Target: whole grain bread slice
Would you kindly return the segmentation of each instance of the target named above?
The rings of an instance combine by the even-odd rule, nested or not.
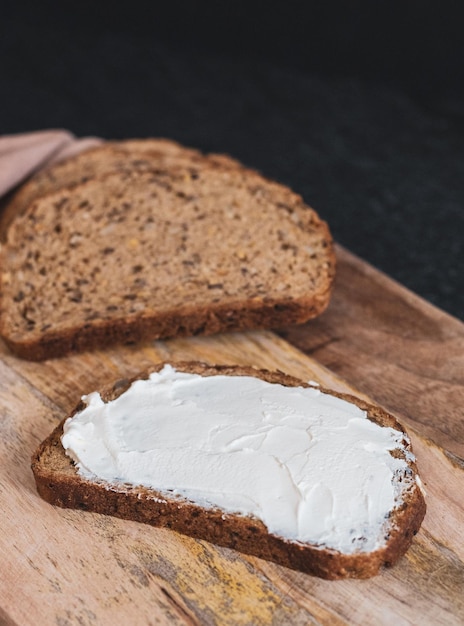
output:
[[[0,241],[5,241],[8,229],[15,217],[22,214],[32,202],[46,195],[112,172],[125,172],[133,170],[149,170],[159,166],[188,165],[206,160],[212,164],[221,164],[230,167],[240,167],[239,163],[227,155],[215,154],[204,155],[198,150],[186,147],[172,140],[161,138],[151,138],[149,139],[135,139],[119,141],[109,141],[88,149],[43,169],[30,178],[2,202],[0,213]]]
[[[322,392],[330,394],[354,404],[367,413],[368,419],[383,427],[389,427],[401,432],[402,442],[391,454],[407,459],[407,472],[395,478],[401,486],[402,492],[397,504],[390,512],[387,528],[382,530],[382,543],[378,549],[366,552],[345,553],[319,545],[290,540],[270,533],[262,521],[254,516],[230,513],[218,508],[205,507],[169,492],[83,477],[63,448],[61,441],[64,419],[39,447],[32,459],[32,468],[39,494],[48,502],[58,506],[100,513],[171,529],[184,534],[275,562],[284,566],[329,579],[352,578],[366,578],[377,574],[383,566],[391,566],[406,552],[419,528],[425,514],[425,504],[409,439],[396,419],[380,408],[352,396],[321,388]],[[222,375],[237,376],[253,376],[271,383],[291,387],[308,387],[303,381],[281,373],[241,366],[213,366],[198,362],[181,362],[173,364],[176,370],[206,376]],[[134,380],[147,379],[150,373],[160,371],[165,364],[161,363],[131,380],[120,380],[102,390],[101,397],[106,402],[113,400],[126,391]],[[87,406],[82,401],[71,415]],[[308,447],[308,460],[311,453]]]
[[[321,313],[327,307],[336,265],[329,227],[296,193],[240,166],[200,159],[194,163],[141,171],[131,168],[101,176],[37,199],[12,222],[1,252],[0,333],[12,351],[24,358],[38,360],[115,343],[253,328],[267,328],[303,322]]]

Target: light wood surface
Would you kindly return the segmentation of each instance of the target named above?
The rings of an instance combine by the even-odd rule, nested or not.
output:
[[[60,626],[107,624],[242,625],[363,624],[464,624],[464,325],[426,303],[339,247],[338,277],[332,303],[321,318],[302,327],[271,332],[255,332],[159,342],[82,354],[34,364],[16,359],[0,344],[0,568],[0,625],[56,624]],[[37,445],[76,403],[80,396],[120,376],[129,376],[160,360],[191,358],[214,363],[237,363],[277,369],[342,390],[362,392],[392,411],[409,429],[427,495],[428,514],[411,548],[396,566],[367,581],[328,582],[161,529],[89,513],[54,508],[37,497],[29,460]]]

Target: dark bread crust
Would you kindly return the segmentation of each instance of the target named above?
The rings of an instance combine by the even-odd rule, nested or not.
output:
[[[7,242],[3,245],[0,296],[0,333],[11,350],[24,359],[41,360],[77,351],[119,343],[130,343],[142,340],[215,333],[225,331],[275,327],[306,322],[324,311],[328,304],[335,271],[335,258],[330,232],[326,223],[295,194],[283,186],[268,180],[234,162],[230,165],[227,157],[217,157],[217,162],[199,161],[195,164],[137,171],[132,166],[125,172],[111,173],[39,199],[11,225]],[[142,301],[132,284],[114,280],[123,268],[156,255],[157,233],[142,233],[147,240],[124,267],[111,266],[101,248],[114,243],[112,237],[91,239],[81,257],[99,255],[98,277],[90,276],[87,263],[70,267],[64,279],[73,284],[85,277],[88,287],[76,289],[85,302],[77,301],[60,280],[53,289],[58,301],[50,314],[41,313],[42,295],[52,284],[52,278],[67,261],[69,250],[63,242],[65,237],[48,224],[50,214],[55,216],[56,228],[67,228],[72,214],[78,231],[79,199],[87,202],[97,194],[120,207],[124,205],[119,187],[125,187],[127,196],[139,189],[146,191],[144,215],[151,219],[150,193],[169,194],[185,206],[189,229],[200,228],[188,200],[183,197],[182,185],[194,195],[196,178],[201,174],[202,193],[208,194],[207,184],[219,185],[226,181],[230,192],[240,184],[243,201],[249,189],[263,197],[264,201],[248,198],[249,206],[242,202],[241,215],[273,230],[273,234],[253,242],[255,253],[259,246],[260,276],[265,277],[255,290],[253,279],[242,273],[249,268],[234,256],[236,250],[228,245],[229,233],[224,232],[225,240],[216,242],[207,263],[224,248],[228,256],[224,289],[202,284],[203,292],[191,290],[190,266],[183,265],[171,274],[168,285],[159,283],[159,273],[148,264],[145,276],[159,292],[151,289]],[[110,297],[120,297],[113,314],[101,307],[101,300],[95,305],[90,288],[98,289],[100,275],[109,285],[100,290]],[[38,275],[36,256],[42,257],[50,242],[59,244],[59,252],[52,265],[42,260],[47,277]],[[176,281],[190,292],[171,306],[163,289]],[[282,243],[282,249],[267,251],[271,235],[276,246],[280,228],[289,228],[290,240]],[[207,243],[205,234],[201,233],[186,243],[187,254]],[[308,265],[304,272],[295,273],[285,265],[290,255],[297,265]],[[210,210],[208,220],[224,224],[223,212]],[[135,219],[136,210],[123,208],[120,212],[123,219]],[[105,217],[106,224],[114,226],[126,236],[125,228]],[[285,292],[274,289],[275,281],[286,281]],[[181,257],[173,246],[169,253],[174,262]],[[248,293],[236,286],[246,281],[251,285]],[[126,232],[140,237],[137,223]],[[303,278],[305,287],[297,292],[295,283]],[[131,301],[120,300],[129,289]],[[45,229],[47,241],[38,242]],[[305,247],[315,249],[313,254],[303,251]],[[272,274],[274,261],[280,270]],[[24,298],[22,283],[29,290]],[[16,277],[21,273],[25,276],[21,283]],[[65,304],[69,310],[60,319]],[[134,301],[143,308],[132,309]],[[263,219],[265,209],[269,211],[267,219]],[[114,253],[125,252],[121,246]],[[144,245],[151,246],[149,255]],[[23,260],[11,262],[16,256]]]
[[[219,509],[206,509],[184,499],[146,488],[92,481],[81,477],[70,459],[65,454],[60,441],[64,420],[41,445],[32,458],[32,467],[38,492],[46,501],[58,506],[96,512],[166,528],[292,568],[327,579],[354,578],[367,578],[377,574],[382,566],[391,566],[407,551],[425,516],[425,502],[420,488],[414,483],[402,504],[392,512],[388,539],[383,547],[373,552],[346,555],[334,550],[287,540],[269,533],[262,522],[254,518],[225,513]],[[233,375],[254,376],[269,382],[290,386],[309,386],[302,381],[278,371],[274,372],[242,366],[212,366],[197,362],[172,363],[176,369],[205,376],[216,375]],[[380,425],[389,426],[404,432],[397,420],[382,409],[352,396],[320,388],[325,392],[352,402],[368,413],[368,417]],[[128,388],[133,380],[147,378],[150,372],[159,371],[165,364],[161,363],[130,380],[120,380],[101,391],[102,398],[106,401],[116,398]],[[414,462],[408,461],[411,470],[416,476],[417,470]],[[73,414],[85,406],[80,403]],[[410,450],[410,445],[405,441],[405,450]]]
[[[330,293],[320,293],[318,297],[302,301],[289,300],[245,302],[238,300],[234,303],[213,303],[203,307],[185,305],[159,314],[155,310],[148,316],[135,315],[109,321],[102,319],[92,320],[92,323],[78,324],[63,331],[46,331],[38,338],[8,336],[8,331],[4,330],[0,319],[0,333],[9,349],[21,358],[38,361],[61,356],[67,353],[76,352],[119,343],[134,343],[145,340],[148,336],[151,340],[200,335],[209,335],[221,332],[252,329],[265,329],[285,324],[299,324],[315,317],[324,311],[328,303]]]

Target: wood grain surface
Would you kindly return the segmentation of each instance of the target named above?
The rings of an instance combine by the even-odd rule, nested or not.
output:
[[[367,624],[464,624],[464,325],[427,304],[346,251],[338,247],[338,276],[331,305],[321,318],[303,326],[271,332],[238,333],[120,347],[36,363],[18,360],[0,344],[0,564],[0,625],[55,624],[62,626],[106,624],[240,625]],[[95,514],[55,508],[37,497],[29,461],[37,445],[83,395],[120,376],[131,376],[158,360],[191,358],[214,363],[236,363],[276,369],[338,389],[366,395],[390,410],[408,427],[427,494],[427,516],[410,550],[396,566],[367,581],[325,581],[166,530]]]

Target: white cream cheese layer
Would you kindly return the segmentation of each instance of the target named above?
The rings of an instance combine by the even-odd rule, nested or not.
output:
[[[401,502],[401,491],[411,485],[407,463],[403,458],[394,458],[389,451],[402,446],[403,433],[371,422],[364,411],[352,404],[312,388],[291,388],[244,376],[203,376],[177,371],[167,364],[160,372],[151,374],[149,380],[138,380],[116,400],[105,403],[97,392],[84,396],[87,407],[65,422],[62,444],[68,455],[77,463],[78,471],[85,477],[146,486],[161,492],[178,494],[203,506],[219,507],[227,512],[254,516],[261,519],[271,533],[293,540],[317,544],[346,553],[374,550],[382,545],[389,512]]]

